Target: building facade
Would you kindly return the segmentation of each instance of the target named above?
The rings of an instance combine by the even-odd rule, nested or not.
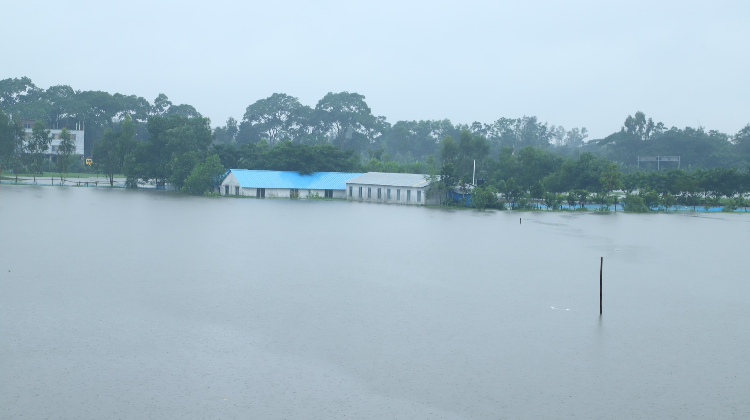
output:
[[[80,155],[84,155],[84,130],[69,130],[71,135],[71,139],[75,144],[75,150],[73,154]],[[51,140],[50,146],[46,153],[48,155],[57,155],[61,140],[60,139],[60,134],[63,129],[49,129]],[[25,121],[23,125],[24,129],[25,141],[28,141],[32,136],[32,129],[30,128],[31,124]]]
[[[418,174],[384,173],[370,172],[351,179],[346,182],[346,198],[353,201],[372,202],[413,205],[438,204],[438,199],[434,197],[428,197],[429,180],[426,175]]]
[[[261,198],[337,198],[342,199],[346,198],[346,181],[363,174],[359,173],[324,172],[302,175],[297,172],[235,169],[230,169],[220,185],[220,195],[247,196]]]

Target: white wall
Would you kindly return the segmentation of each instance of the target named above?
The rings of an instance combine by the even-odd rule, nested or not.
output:
[[[229,187],[228,195],[235,195],[235,187],[240,187],[240,191],[243,191],[239,183],[233,173],[230,171],[229,173],[222,182],[220,188],[220,195],[227,195],[226,190],[226,186],[230,186]]]
[[[437,202],[427,201],[426,196],[426,187],[397,187],[381,185],[371,185],[347,183],[346,198],[353,201],[374,202],[397,204],[417,205],[432,204],[437,204]],[[407,201],[407,191],[411,191],[411,201]],[[376,193],[379,187],[381,190],[381,197],[379,200]],[[421,201],[417,202],[418,191],[421,192]],[[367,197],[368,188],[371,188],[371,198]],[[391,200],[388,199],[388,189],[391,189]],[[362,198],[359,197],[359,188],[362,187]],[[352,195],[349,197],[349,187],[352,187]],[[398,190],[400,190],[400,199],[398,199]]]
[[[84,153],[84,131],[80,130],[69,130],[75,143],[75,149],[74,154],[83,155]],[[50,134],[53,138],[51,142],[50,147],[46,153],[49,154],[58,154],[57,149],[60,144],[59,134],[62,132],[62,129],[50,129]],[[32,129],[24,129],[25,135],[25,141],[28,141],[32,134]]]

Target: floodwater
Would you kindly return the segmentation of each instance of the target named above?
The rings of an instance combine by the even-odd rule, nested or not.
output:
[[[750,418],[750,279],[747,260],[750,218],[742,214],[599,214],[536,212],[482,212],[342,202],[190,197],[166,192],[64,187],[0,185],[0,419],[206,418],[217,419],[519,419]],[[599,317],[599,259],[604,256],[604,315]]]

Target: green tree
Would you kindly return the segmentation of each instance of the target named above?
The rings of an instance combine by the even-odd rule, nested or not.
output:
[[[558,193],[548,192],[544,194],[544,203],[548,210],[550,209],[555,210],[559,209],[563,201],[563,195]]]
[[[136,131],[136,126],[130,115],[126,115],[120,126],[120,131],[115,131],[109,128],[105,130],[103,138],[94,146],[93,158],[97,169],[107,176],[112,187],[114,183],[114,175],[124,171],[125,163],[126,159],[133,151],[136,145],[134,138]]]
[[[109,180],[111,186],[113,186],[114,174],[118,173],[118,153],[120,137],[118,133],[108,128],[104,134],[103,138],[95,144],[92,156],[98,173],[103,173]]]
[[[574,209],[577,202],[578,196],[575,192],[571,191],[565,195],[565,199],[570,209]]]
[[[234,145],[236,137],[239,130],[237,121],[233,118],[229,117],[226,122],[226,125],[223,127],[216,127],[214,130],[214,144]]]
[[[573,192],[576,196],[576,198],[582,209],[584,208],[590,194],[587,190],[581,189],[577,189],[579,190],[574,190]]]
[[[670,193],[667,193],[662,196],[661,202],[667,211],[677,203],[677,200],[675,196]]]
[[[0,111],[0,176],[4,170],[11,169],[17,169],[20,165],[19,157],[21,153],[23,145],[23,138],[24,134],[20,124],[12,119],[4,112]]]
[[[60,143],[58,147],[57,161],[58,169],[61,175],[62,180],[63,174],[67,174],[72,155],[76,149],[75,143],[72,139],[71,132],[66,128],[62,128],[60,135]]]
[[[657,209],[661,202],[659,195],[656,191],[648,189],[639,192],[639,197],[641,197],[645,206],[652,210]]]
[[[603,192],[598,192],[600,193],[595,193],[592,197],[593,202],[600,205],[600,211],[609,211],[609,205],[614,201],[611,195]]]
[[[50,130],[46,129],[45,124],[41,121],[37,120],[32,127],[32,134],[26,145],[26,149],[31,167],[34,173],[39,173],[43,172],[43,162],[45,154],[50,146],[52,138],[50,135]]]
[[[204,158],[213,139],[210,122],[207,118],[199,117],[186,117],[174,114],[164,116],[153,116],[148,119],[148,129],[149,137],[148,141],[139,143],[133,153],[133,158],[125,167],[125,172],[128,179],[127,184],[131,186],[136,185],[141,182],[153,182],[157,188],[164,188],[168,181],[180,189],[195,165]]]
[[[306,130],[307,124],[301,123],[303,108],[308,108],[301,104],[297,98],[281,93],[274,93],[271,97],[259,100],[248,106],[239,127],[239,137],[241,142],[251,142],[256,143],[266,138],[272,148],[276,143],[286,139],[295,140]],[[228,121],[227,129],[231,128]]]
[[[493,208],[498,207],[498,191],[492,186],[476,186],[472,191],[471,195],[471,199],[474,207],[478,210],[483,211],[487,208]]]
[[[190,194],[201,195],[211,191],[219,185],[225,172],[226,171],[217,155],[211,155],[202,162],[196,165],[186,179],[182,188],[182,191]]]
[[[505,184],[505,188],[503,192],[505,197],[511,204],[511,208],[515,208],[517,203],[525,196],[525,192],[520,186],[516,184],[513,178],[510,178]]]
[[[370,147],[370,143],[384,131],[382,120],[372,115],[371,110],[365,101],[365,96],[355,93],[344,92],[336,93],[329,92],[316,105],[315,109],[320,122],[318,129],[327,134],[333,144],[346,149],[352,149],[362,151],[366,150]]]
[[[621,173],[618,169],[616,164],[611,164],[606,166],[599,177],[599,181],[601,185],[601,192],[608,193],[618,189],[622,188]]]
[[[538,182],[531,186],[530,191],[530,197],[533,199],[538,200],[542,200],[545,196],[546,192],[544,187],[542,183]]]
[[[624,210],[627,212],[632,212],[641,213],[649,211],[649,207],[646,206],[642,197],[638,195],[626,194],[623,203]]]

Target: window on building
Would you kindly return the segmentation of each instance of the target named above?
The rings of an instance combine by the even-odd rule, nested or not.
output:
[[[349,197],[352,197],[353,193],[353,188],[351,185],[349,188]]]
[[[71,140],[75,141],[76,139],[76,134],[71,134]]]
[[[28,129],[32,128],[31,125],[32,124],[28,122],[24,122],[23,124],[24,128]]]
[[[417,191],[417,202],[420,203],[421,201],[421,197],[422,193],[421,190],[419,191]]]
[[[235,186],[235,195],[240,195],[240,188],[239,186]]]
[[[361,198],[362,198],[362,188],[364,187],[358,187],[358,197]]]
[[[333,198],[333,191],[332,189],[329,189],[325,190],[325,198]]]
[[[370,199],[371,197],[371,189],[372,188],[368,187],[367,192],[367,198]]]
[[[410,196],[411,190],[407,190],[406,201],[409,202],[410,202]]]
[[[229,185],[225,185],[225,195],[229,195]]]
[[[400,201],[400,189],[397,189],[397,193],[396,198],[397,201]]]
[[[54,145],[52,147],[51,145],[51,150],[52,152],[56,152],[58,150],[58,146]]]
[[[378,188],[377,191],[377,199],[381,199],[382,198],[381,193],[381,188]]]
[[[387,189],[386,193],[387,197],[386,196],[387,200],[389,200],[391,199],[391,189]]]
[[[256,191],[256,197],[259,198],[264,198],[265,196],[265,188],[257,188]]]

